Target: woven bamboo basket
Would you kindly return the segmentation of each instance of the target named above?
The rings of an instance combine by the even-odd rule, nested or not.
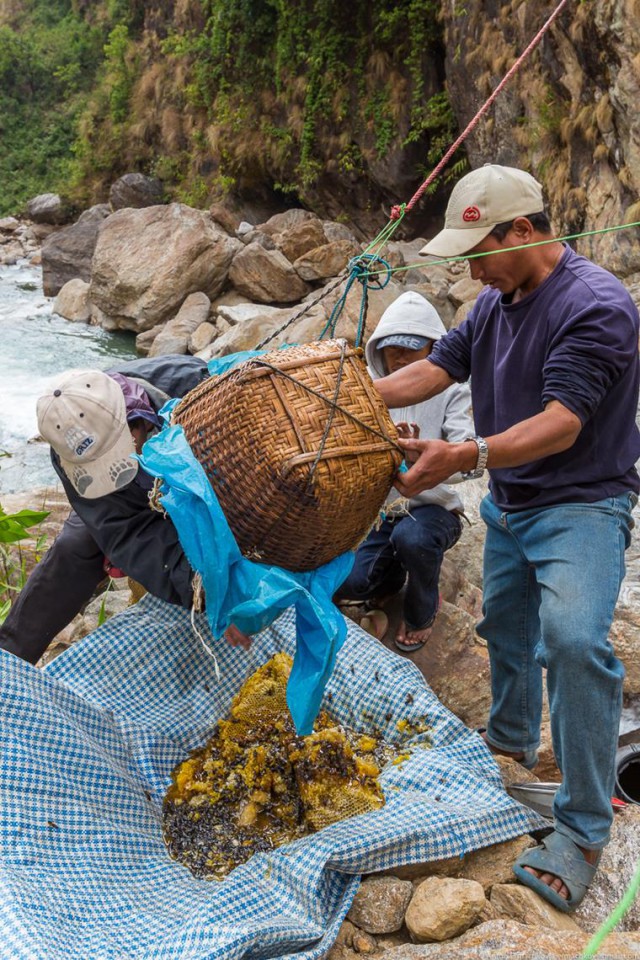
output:
[[[248,558],[300,572],[312,570],[359,544],[370,529],[390,489],[402,457],[395,427],[367,372],[361,352],[342,340],[327,340],[274,351],[252,359],[225,374],[207,380],[186,395],[174,411],[173,422],[182,426],[192,451],[207,474],[242,553]]]

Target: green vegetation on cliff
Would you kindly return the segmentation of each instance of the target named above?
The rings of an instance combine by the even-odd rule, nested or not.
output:
[[[144,4],[115,0],[93,4],[77,0],[0,0],[0,134],[2,142],[0,153],[0,214],[19,211],[28,198],[40,192],[66,189],[79,174],[74,155],[79,120],[87,108],[89,94],[95,85],[98,71],[105,58],[105,44],[115,26],[143,22]]]
[[[174,197],[199,205],[224,192],[259,195],[271,190],[314,203],[319,183],[362,178],[388,196],[408,171],[397,172],[408,155],[414,182],[454,132],[454,118],[443,90],[443,45],[438,0],[381,0],[375,5],[356,0],[346,6],[341,0],[132,0],[19,0],[5,5],[0,0],[0,121],[5,148],[0,167],[0,211],[17,210],[31,194],[62,188],[82,203],[103,197],[107,184],[129,169],[161,175]]]

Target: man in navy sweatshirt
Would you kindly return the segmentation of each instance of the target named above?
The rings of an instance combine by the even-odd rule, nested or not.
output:
[[[408,498],[459,471],[476,478],[489,468],[489,491],[480,508],[486,526],[483,619],[477,627],[490,652],[493,701],[485,737],[490,748],[533,767],[539,742],[542,699],[542,668],[546,666],[553,746],[563,779],[554,802],[555,830],[538,847],[520,857],[513,869],[520,880],[565,912],[576,909],[593,878],[602,848],[608,843],[624,670],[607,638],[625,569],[624,562],[640,483],[635,464],[640,455],[640,437],[635,421],[639,385],[638,311],[623,285],[612,275],[554,239],[544,209],[541,185],[525,171],[489,164],[465,176],[452,191],[443,229],[421,252],[442,257],[469,256],[471,275],[486,286],[465,322],[437,342],[429,358],[375,382],[386,403],[393,408],[426,400],[455,383],[470,379],[476,434],[460,444],[431,440],[403,441],[420,458],[395,484]]]

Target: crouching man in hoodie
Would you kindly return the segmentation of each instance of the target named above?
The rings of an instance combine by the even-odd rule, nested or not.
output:
[[[374,529],[357,550],[353,570],[338,592],[337,599],[377,602],[400,591],[407,580],[402,618],[394,642],[401,652],[416,651],[428,641],[439,606],[438,582],[444,553],[457,542],[461,533],[462,500],[448,483],[443,483],[406,501],[395,490],[391,491],[384,508],[385,518],[378,529]],[[373,379],[381,378],[429,355],[434,342],[446,334],[446,330],[435,308],[417,292],[403,293],[385,312],[365,348],[368,369]],[[473,424],[469,416],[470,392],[466,385],[456,383],[433,399],[407,407],[392,410],[391,414],[401,436],[408,438],[437,439],[460,443],[474,434]],[[372,616],[372,630],[380,639],[385,630],[385,617],[378,621]],[[462,478],[458,474],[448,482],[459,482]]]

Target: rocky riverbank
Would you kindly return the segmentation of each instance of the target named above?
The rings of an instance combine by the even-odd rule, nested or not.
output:
[[[28,207],[37,222],[19,224],[13,217],[0,222],[0,238],[7,257],[38,256],[35,247],[43,237],[41,254],[44,294],[55,298],[54,311],[71,321],[98,324],[106,330],[126,329],[136,334],[136,348],[141,355],[192,353],[206,360],[253,347],[268,336],[274,346],[284,342],[303,342],[319,337],[343,288],[337,278],[345,277],[350,259],[367,249],[344,224],[323,219],[298,207],[260,221],[258,217],[242,220],[230,205],[217,204],[205,211],[177,203],[158,204],[159,182],[139,174],[128,174],[111,186],[110,203],[93,206],[72,223],[60,226],[61,211],[51,199],[36,198]],[[415,289],[437,308],[447,328],[455,326],[466,316],[480,290],[463,263],[444,264],[418,256],[424,238],[388,244],[381,253],[390,269],[378,264],[385,288],[370,291],[365,340],[386,307],[402,292]],[[363,289],[358,282],[351,288],[336,333],[354,339]],[[640,273],[622,278],[636,301],[640,303]],[[294,322],[282,333],[277,332],[295,316]]]
[[[40,247],[43,240],[51,233],[55,231],[55,226],[37,224],[29,220],[19,220],[12,216],[0,218],[0,266],[11,266],[23,259],[34,265],[41,265]]]

